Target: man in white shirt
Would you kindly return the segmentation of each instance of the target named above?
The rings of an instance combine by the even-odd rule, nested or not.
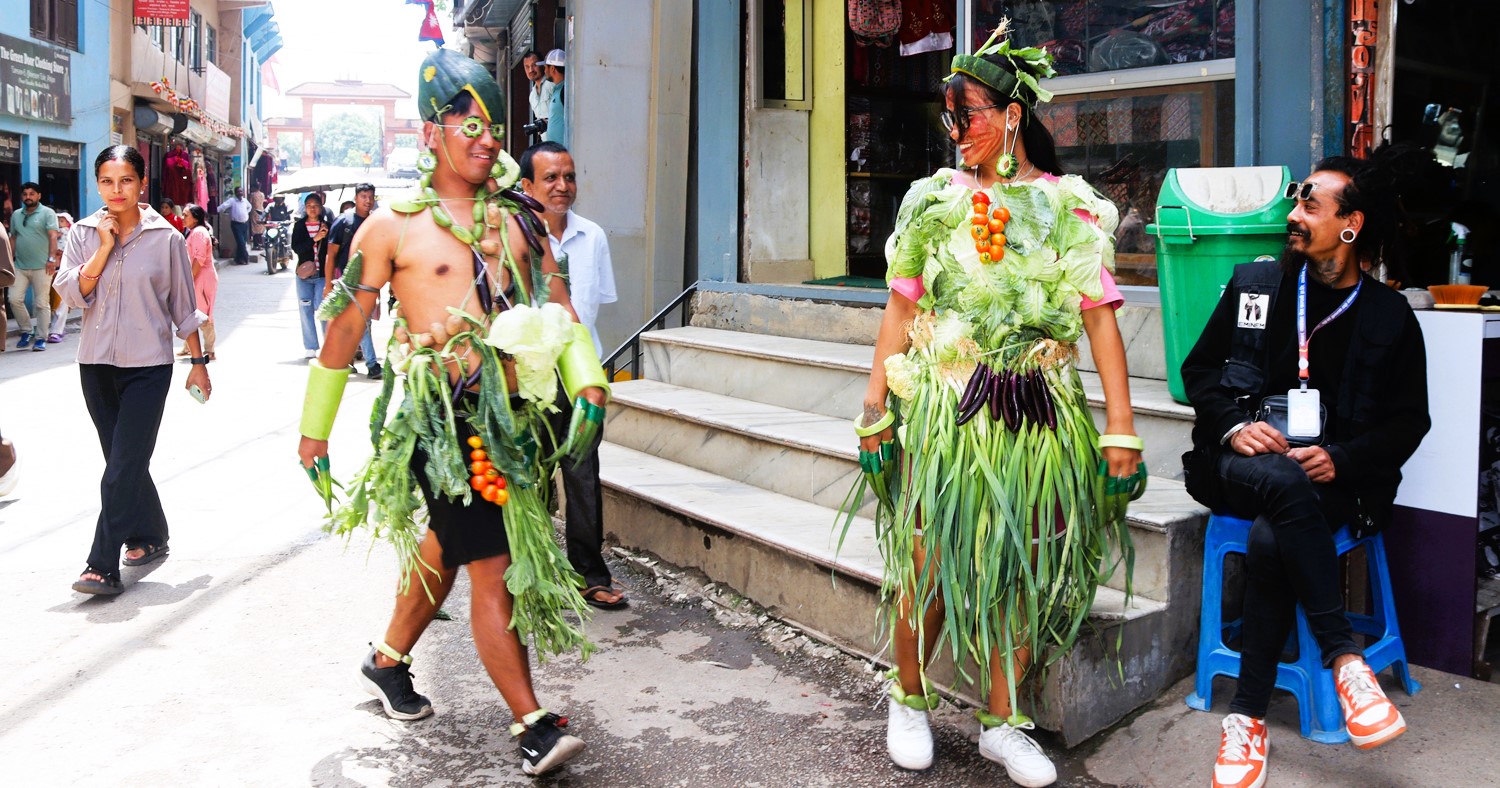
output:
[[[233,197],[221,203],[217,212],[223,214],[228,212],[236,245],[234,264],[239,265],[249,264],[249,245],[251,204],[245,198],[244,187],[236,187]]]
[[[524,57],[522,62],[524,73],[531,84],[528,93],[528,98],[532,121],[540,120],[545,121],[549,119],[553,84],[547,77],[542,57],[536,51],[530,51]],[[541,137],[539,132],[531,140]]]
[[[546,141],[526,150],[519,159],[522,189],[543,204],[552,253],[566,277],[572,302],[580,323],[588,327],[601,358],[604,351],[595,325],[600,304],[614,303],[617,298],[607,238],[601,226],[571,211],[577,193],[576,174],[571,154],[560,144]],[[584,580],[583,599],[599,609],[618,609],[628,604],[623,593],[614,586],[610,571],[603,558],[602,494],[599,479],[599,458],[597,445],[577,464],[564,460],[561,464],[566,503],[566,531],[567,553],[571,564]],[[560,434],[565,433],[571,414],[571,403],[563,396],[553,429]]]

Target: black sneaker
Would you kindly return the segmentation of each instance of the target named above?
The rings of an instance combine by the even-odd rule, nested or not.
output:
[[[383,377],[383,370],[381,364],[372,362],[368,365],[367,372],[368,378],[374,380],[381,380]]]
[[[534,776],[544,774],[557,768],[585,749],[585,743],[579,738],[566,734],[560,729],[568,726],[567,718],[548,712],[539,719],[531,723],[520,737],[519,745],[523,756],[522,769],[524,773]]]
[[[362,349],[356,349],[353,361],[364,361],[364,355]]]
[[[390,668],[379,668],[375,662],[376,651],[373,647],[360,666],[360,685],[371,695],[379,699],[387,716],[399,720],[415,720],[424,718],[434,713],[429,699],[415,691],[412,683],[409,664],[400,663]]]

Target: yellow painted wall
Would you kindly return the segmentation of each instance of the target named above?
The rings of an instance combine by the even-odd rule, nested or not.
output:
[[[809,121],[809,254],[814,263],[814,272],[817,279],[847,274],[846,237],[845,127],[846,123],[845,73],[845,3],[841,0],[816,0],[813,9],[813,106]]]

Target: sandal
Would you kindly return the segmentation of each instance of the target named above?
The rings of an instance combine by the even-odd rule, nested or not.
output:
[[[147,545],[127,546],[126,552],[137,549],[144,550],[144,554],[138,558],[123,557],[122,564],[128,567],[135,567],[145,565],[165,557],[169,552],[169,548],[166,544],[158,546],[154,545]]]
[[[604,610],[617,610],[628,606],[628,600],[621,589],[600,585],[595,585],[582,590],[580,593],[586,603],[593,607]],[[600,598],[600,594],[610,594],[618,597],[613,601],[606,601]]]
[[[122,594],[123,586],[119,578],[98,570],[87,565],[85,570],[72,585],[72,590],[81,593],[92,595],[112,596]],[[88,579],[87,575],[93,575],[99,579]]]

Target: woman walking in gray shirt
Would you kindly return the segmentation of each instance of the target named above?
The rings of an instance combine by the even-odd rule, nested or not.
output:
[[[72,587],[81,593],[113,595],[123,591],[119,570],[122,546],[126,566],[144,565],[167,555],[168,526],[149,468],[171,378],[173,357],[172,333],[185,340],[193,358],[185,387],[204,401],[212,390],[197,329],[205,317],[196,308],[192,271],[183,236],[150,206],[140,202],[146,186],[145,161],[133,147],[118,145],[103,150],[94,163],[97,188],[107,207],[81,219],[69,236],[55,286],[66,306],[84,309],[82,333],[77,357],[85,402],[97,431],[106,461],[101,487],[101,509],[86,569]]]

